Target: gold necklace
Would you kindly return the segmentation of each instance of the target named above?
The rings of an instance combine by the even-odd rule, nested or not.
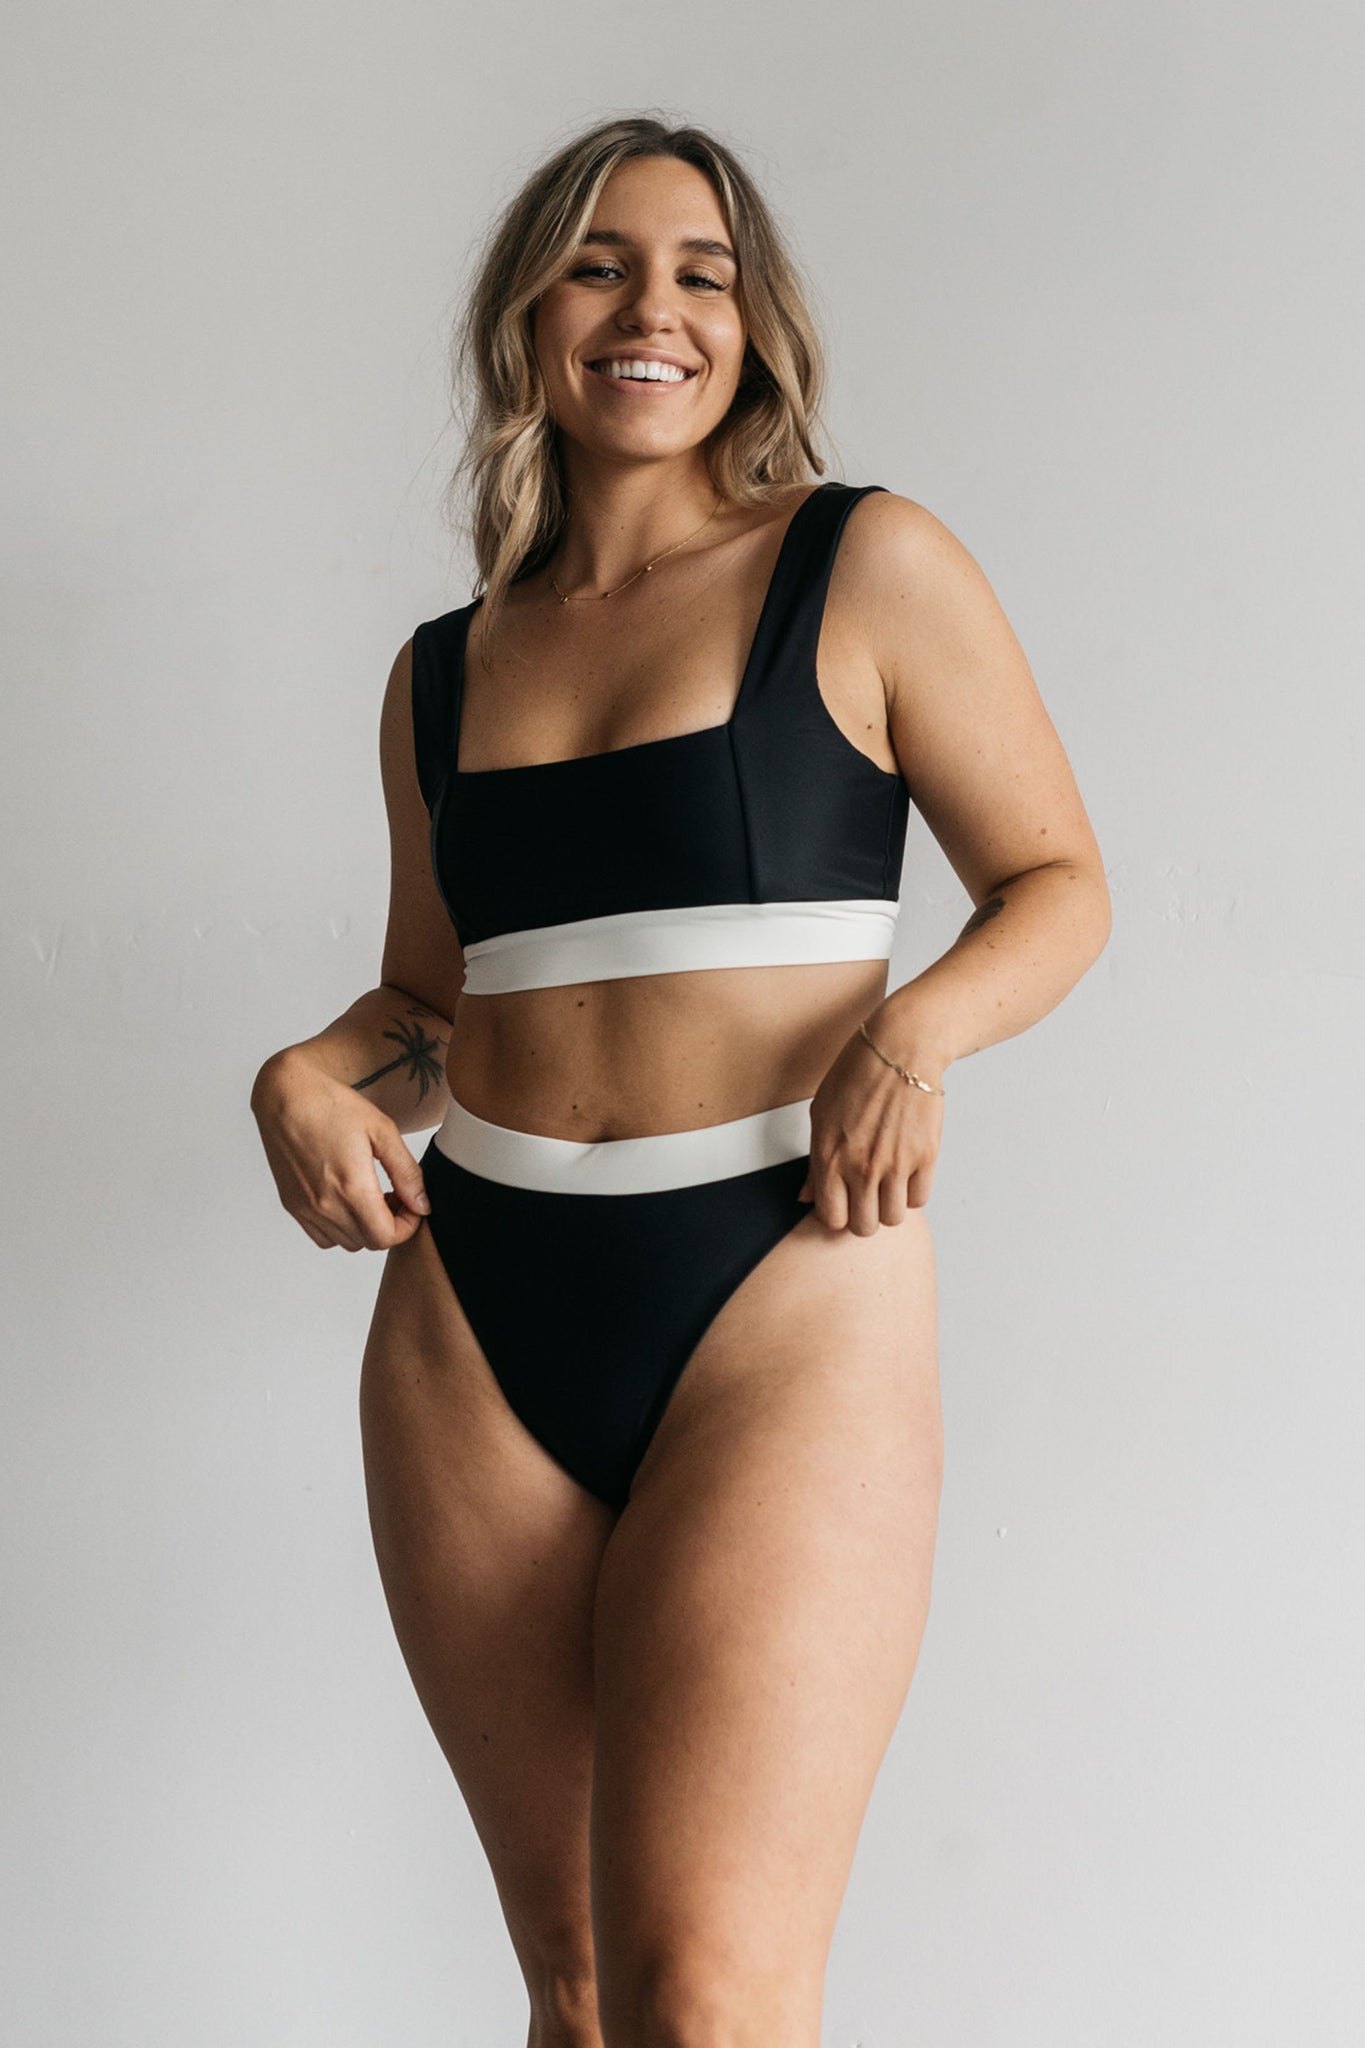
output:
[[[720,508],[721,497],[718,493],[716,501],[707,517],[700,526],[673,547],[654,557],[622,584],[596,595],[606,598],[625,588],[642,574],[649,572],[655,564],[675,552],[702,531]],[[574,599],[560,589],[552,573],[549,582],[562,603],[589,601],[584,598]]]

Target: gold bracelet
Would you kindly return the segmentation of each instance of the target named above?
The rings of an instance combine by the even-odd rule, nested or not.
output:
[[[860,1032],[865,1041],[877,1055],[896,1070],[906,1082],[914,1085],[927,1092],[941,1096],[946,1095],[943,1088],[926,1082],[904,1068],[874,1043],[867,1032],[865,1022],[860,1024]]]

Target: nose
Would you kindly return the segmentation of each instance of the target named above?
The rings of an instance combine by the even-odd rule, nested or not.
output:
[[[664,278],[648,270],[641,273],[637,290],[627,297],[618,310],[618,320],[628,331],[638,334],[647,334],[663,329],[672,329],[677,323],[671,290]]]

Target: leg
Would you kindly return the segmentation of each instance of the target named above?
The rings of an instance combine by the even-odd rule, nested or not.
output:
[[[369,1510],[380,1574],[397,1637],[419,1699],[459,1785],[489,1863],[531,2002],[530,2048],[600,2048],[591,1939],[587,1837],[593,1750],[591,1615],[594,1581],[612,1513],[561,1469],[509,1409],[450,1283],[428,1227],[386,1256],[361,1374],[360,1413]]]
[[[818,2048],[826,1956],[873,1782],[905,1701],[928,1612],[942,1463],[932,1242],[922,1209],[866,1238],[829,1230],[810,1212],[774,1246],[723,1305],[673,1389],[601,1562],[595,1613],[597,1746],[592,1798],[593,1911],[600,2016],[607,2048]]]

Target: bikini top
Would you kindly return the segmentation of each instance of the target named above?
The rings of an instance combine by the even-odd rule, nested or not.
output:
[[[825,706],[816,678],[816,650],[835,553],[848,511],[877,485],[854,487],[827,480],[803,500],[784,532],[731,716],[726,723],[590,755],[486,770],[461,770],[458,757],[465,646],[472,614],[482,599],[417,626],[412,636],[412,703],[417,775],[429,816],[433,874],[462,946],[466,967],[462,994],[477,995],[688,970],[890,958],[910,800],[902,774],[882,769],[848,739]]]

